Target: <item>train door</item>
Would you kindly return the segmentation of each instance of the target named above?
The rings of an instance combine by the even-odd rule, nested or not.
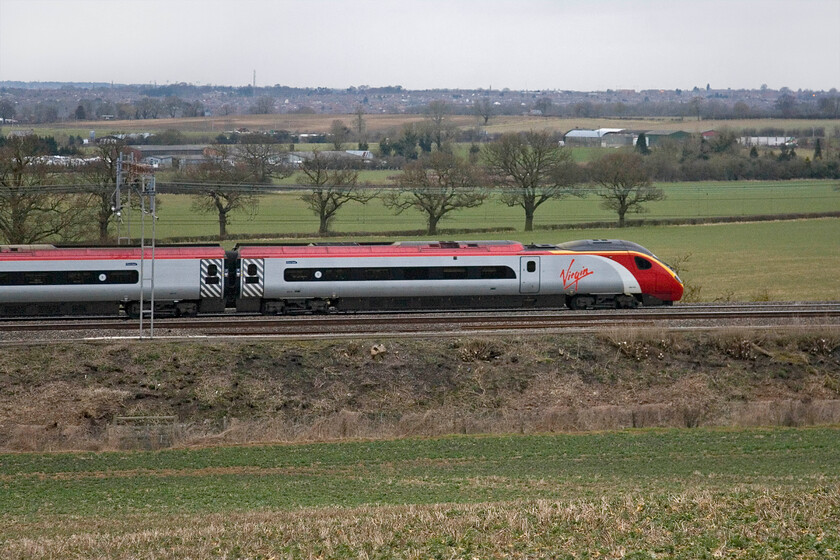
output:
[[[242,259],[240,275],[240,298],[262,298],[264,294],[264,259]]]
[[[520,257],[520,293],[527,294],[538,293],[540,288],[540,259],[538,256]]]
[[[223,259],[202,259],[200,267],[200,296],[202,299],[207,298],[222,298],[224,294],[224,263]]]

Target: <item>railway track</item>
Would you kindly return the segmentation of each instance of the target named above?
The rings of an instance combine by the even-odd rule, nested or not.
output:
[[[703,328],[796,326],[840,326],[840,304],[825,303],[821,304],[695,305],[615,311],[589,311],[581,312],[565,310],[460,312],[434,313],[343,314],[278,317],[221,315],[195,318],[159,318],[154,321],[154,335],[160,337],[318,337],[368,335],[397,335],[480,332],[484,333],[501,332],[535,333],[569,330],[600,330],[618,327]],[[151,336],[149,320],[141,334],[138,321],[121,318],[72,318],[36,320],[0,320],[0,339],[18,341],[57,338],[91,338]]]

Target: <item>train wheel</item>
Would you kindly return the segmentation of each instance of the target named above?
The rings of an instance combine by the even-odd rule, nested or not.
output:
[[[578,295],[573,296],[569,296],[567,299],[567,305],[570,309],[575,310],[584,310],[590,308],[594,303],[594,298],[590,296]]]
[[[139,302],[132,302],[125,305],[125,311],[129,318],[134,319],[138,319],[140,316],[140,306]]]

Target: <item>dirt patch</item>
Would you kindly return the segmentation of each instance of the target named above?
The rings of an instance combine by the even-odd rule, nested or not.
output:
[[[609,429],[622,427],[779,424],[800,425],[840,421],[840,334],[834,328],[820,331],[767,334],[763,331],[737,330],[713,334],[620,330],[598,335],[563,335],[543,337],[328,341],[133,344],[129,342],[76,344],[8,348],[0,357],[0,448],[8,450],[97,449],[117,445],[106,436],[117,416],[175,416],[179,443],[238,443],[254,441],[290,441],[458,433]]]

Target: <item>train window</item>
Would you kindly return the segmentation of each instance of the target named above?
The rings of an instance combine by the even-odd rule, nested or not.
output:
[[[217,276],[218,274],[218,266],[215,264],[210,264],[207,268],[207,275],[210,276]]]
[[[532,273],[536,271],[536,262],[534,261],[528,261],[526,267],[527,272]]]
[[[327,281],[348,281],[352,279],[352,269],[344,268],[338,268],[334,269],[323,269],[323,277],[320,279]]]
[[[24,272],[24,285],[42,285],[51,284],[54,283],[50,281],[53,274],[45,272]]]
[[[140,274],[136,271],[116,270],[118,271],[55,271],[51,272],[37,271],[10,272],[0,274],[0,285],[77,285],[108,284],[136,284]]]
[[[449,280],[511,279],[517,278],[514,270],[506,266],[483,266],[463,267],[431,267],[357,268],[289,268],[284,271],[284,280],[288,282],[314,282],[318,281],[341,282],[402,281]],[[246,283],[256,283],[259,279],[246,276]]]
[[[403,279],[408,280],[429,280],[429,275],[430,269],[427,267],[406,267],[402,269],[403,275]]]
[[[466,267],[444,267],[441,272],[442,272],[441,277],[444,279],[466,279],[468,275]]]
[[[641,257],[635,256],[635,264],[639,270],[647,270],[652,268],[651,262]]]
[[[391,270],[387,268],[370,268],[366,269],[363,269],[362,280],[369,281],[380,281],[391,280]]]
[[[311,279],[311,272],[307,269],[286,269],[284,273],[284,277],[285,281],[306,281]]]
[[[258,268],[256,264],[249,264],[247,267],[246,271],[247,275],[252,276],[256,276],[258,273]]]
[[[109,277],[106,283],[113,284],[132,284],[137,283],[139,279],[139,275],[138,271],[130,270],[124,271],[113,271],[109,273]]]
[[[510,267],[502,266],[495,266],[491,267],[480,267],[480,273],[479,275],[481,279],[510,279],[515,278],[515,273]]]

